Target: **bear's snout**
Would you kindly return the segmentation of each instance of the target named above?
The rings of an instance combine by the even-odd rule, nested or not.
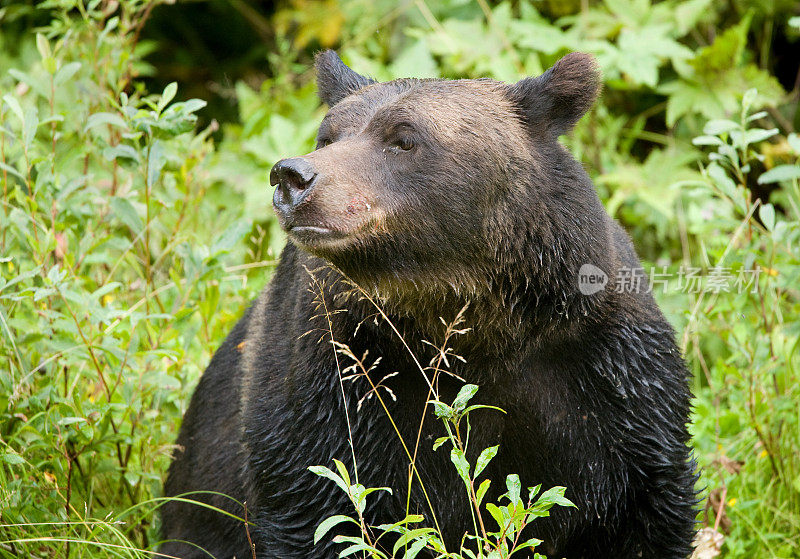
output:
[[[281,159],[274,165],[270,173],[270,185],[277,186],[273,198],[273,204],[276,210],[286,218],[295,208],[301,204],[313,188],[317,174],[311,162],[301,157]]]

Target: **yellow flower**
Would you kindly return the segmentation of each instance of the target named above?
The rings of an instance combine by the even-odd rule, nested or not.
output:
[[[8,265],[9,272],[13,272],[15,268],[14,264],[11,260],[10,262],[9,260]]]
[[[114,296],[110,294],[107,294],[103,296],[103,304],[106,306],[110,304],[110,303],[114,301]]]
[[[728,502],[728,506],[730,507],[733,507],[736,503],[737,502],[737,498],[733,497],[735,498],[731,498]]]
[[[768,453],[764,448],[759,454],[759,458],[763,458],[767,456],[768,454]]]

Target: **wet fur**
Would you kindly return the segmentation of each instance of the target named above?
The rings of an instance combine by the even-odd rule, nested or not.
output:
[[[649,293],[615,292],[613,280],[601,293],[585,297],[577,289],[578,268],[590,262],[614,278],[619,270],[640,268],[630,238],[605,212],[584,169],[556,141],[592,104],[600,82],[588,56],[570,55],[545,74],[510,86],[489,80],[403,80],[379,85],[354,73],[330,52],[317,59],[321,98],[333,107],[320,129],[321,149],[307,156],[324,174],[318,194],[305,210],[355,232],[346,245],[301,248],[289,242],[268,287],[218,351],[192,397],[164,492],[168,495],[202,489],[226,492],[247,504],[258,557],[336,557],[337,545],[311,543],[315,527],[331,514],[353,514],[345,495],[329,482],[306,471],[307,466],[342,459],[352,471],[345,411],[347,405],[361,484],[393,487],[394,496],[378,492],[366,515],[372,524],[395,521],[405,516],[408,461],[386,414],[375,398],[356,404],[371,389],[365,378],[347,383],[345,405],[330,336],[357,354],[383,358],[372,376],[376,383],[389,373],[400,373],[385,381],[398,400],[381,393],[407,444],[412,448],[429,389],[409,352],[363,294],[379,302],[420,363],[427,364],[444,337],[444,325],[465,305],[468,332],[450,341],[467,363],[453,361],[453,373],[480,386],[477,401],[503,408],[507,414],[478,410],[472,418],[472,451],[500,443],[500,452],[485,472],[499,490],[506,473],[518,473],[524,485],[564,485],[578,509],[554,509],[552,517],[535,521],[528,535],[545,539],[544,551],[556,558],[679,558],[689,556],[695,516],[694,468],[686,425],[689,412],[688,375],[669,326]],[[431,451],[431,443],[444,432],[429,412],[417,462],[449,549],[454,551],[471,522],[466,497],[446,450]],[[164,507],[164,536],[196,542],[218,557],[251,557],[243,525],[201,507],[172,502]],[[380,151],[399,122],[410,124],[423,148],[413,162]],[[161,551],[183,557],[203,557],[194,547],[168,543]],[[462,383],[445,374],[439,386],[444,401],[453,397]],[[432,517],[416,482],[411,495],[411,510]],[[362,213],[340,211],[342,199],[363,199],[371,209]],[[209,501],[241,516],[243,510],[215,497]]]

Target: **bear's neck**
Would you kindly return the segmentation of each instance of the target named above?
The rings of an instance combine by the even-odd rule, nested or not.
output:
[[[345,278],[335,283],[335,300],[339,308],[346,308],[358,322],[374,320],[386,323],[412,347],[448,347],[461,356],[479,353],[487,357],[504,355],[531,345],[560,344],[569,339],[579,339],[583,332],[603,322],[612,304],[613,293],[600,292],[587,296],[580,292],[578,282],[579,268],[589,258],[613,277],[615,267],[606,255],[569,254],[567,247],[556,242],[543,249],[539,246],[527,248],[528,258],[504,258],[504,264],[470,287],[421,281],[393,284],[388,288],[380,286],[363,287]]]

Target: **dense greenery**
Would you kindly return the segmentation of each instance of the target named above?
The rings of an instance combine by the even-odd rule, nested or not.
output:
[[[239,116],[220,125],[172,84],[155,93],[145,90],[144,76],[159,77],[146,58],[160,43],[140,40],[156,1],[50,0],[37,5],[22,2],[0,10],[0,205],[0,557],[142,556],[156,545],[160,488],[181,415],[203,367],[251,298],[265,282],[283,241],[269,207],[268,169],[280,157],[309,151],[321,115],[309,67],[313,49],[333,45],[355,69],[383,80],[401,76],[488,77],[512,81],[539,72],[571,49],[595,53],[605,76],[604,97],[565,142],[586,165],[609,212],[627,227],[653,276],[655,293],[677,331],[695,377],[694,437],[705,507],[698,515],[711,548],[721,544],[724,557],[800,557],[800,238],[800,77],[800,12],[790,0],[713,0],[487,1],[292,0],[259,20],[270,40],[262,83],[216,84],[235,100]]]

